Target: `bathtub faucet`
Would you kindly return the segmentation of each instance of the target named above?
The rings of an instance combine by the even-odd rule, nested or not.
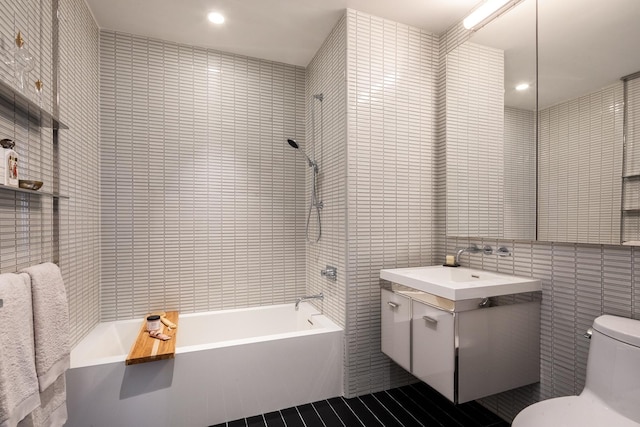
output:
[[[324,296],[322,292],[318,293],[320,294],[302,297],[296,299],[295,308],[296,312],[299,308],[299,305],[301,302],[313,299],[318,299],[323,300]]]

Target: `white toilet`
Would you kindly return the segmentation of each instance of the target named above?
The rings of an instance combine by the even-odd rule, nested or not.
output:
[[[512,427],[623,427],[640,426],[640,321],[608,315],[604,315],[595,319],[588,358],[585,388],[579,396],[560,397],[536,403],[526,408],[518,414],[512,423]]]

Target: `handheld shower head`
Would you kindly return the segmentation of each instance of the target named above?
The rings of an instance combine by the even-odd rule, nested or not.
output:
[[[311,160],[307,155],[300,150],[299,152],[303,155],[308,163],[309,167],[313,167],[315,172],[316,170],[317,172],[317,166],[316,162]],[[296,140],[288,138],[287,141],[289,145],[297,150],[300,148]]]

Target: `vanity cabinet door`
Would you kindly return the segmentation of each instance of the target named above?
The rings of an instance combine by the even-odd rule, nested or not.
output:
[[[412,304],[412,315],[413,374],[452,401],[454,401],[455,342],[454,337],[454,313],[438,309],[414,300]]]
[[[410,333],[411,311],[411,302],[410,298],[382,289],[381,294],[381,351],[388,356],[407,371],[411,370],[410,357]]]

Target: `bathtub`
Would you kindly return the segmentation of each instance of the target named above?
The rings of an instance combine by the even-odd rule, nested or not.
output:
[[[206,426],[342,395],[343,391],[343,330],[307,303],[301,303],[299,311],[295,311],[293,304],[180,315],[175,359],[125,366],[125,359],[141,325],[142,319],[100,323],[71,351],[71,366],[67,373],[67,402],[69,417],[68,426],[96,427],[129,426]]]

